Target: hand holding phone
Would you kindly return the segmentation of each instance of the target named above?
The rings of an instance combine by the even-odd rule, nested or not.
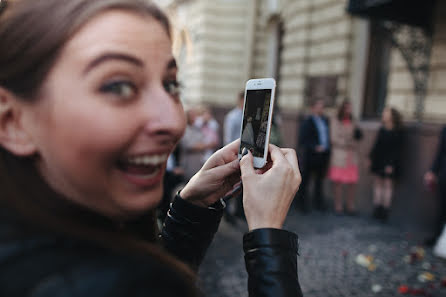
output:
[[[240,172],[239,161],[237,158],[238,149],[240,145],[238,140],[235,141],[227,145],[216,152],[209,158],[203,166],[190,180],[181,192],[181,197],[191,203],[201,207],[207,207],[217,201],[230,191],[233,195],[238,191],[233,189],[236,184],[240,182]]]
[[[275,94],[275,88],[276,84],[274,78],[266,78],[262,79],[254,79],[250,80],[246,83],[245,96],[242,125],[241,130],[241,140],[239,152],[239,158],[242,158],[242,152],[245,148],[251,152],[253,156],[253,164],[255,168],[261,168],[265,166],[268,153],[268,147],[270,135]]]
[[[287,215],[290,205],[301,182],[301,178],[296,153],[293,149],[281,149],[273,145],[269,145],[272,164],[271,168],[262,173],[254,169],[253,164],[253,155],[250,153],[244,156],[240,162],[241,176],[243,184],[243,199],[244,209],[248,224],[249,230],[264,228],[272,228],[281,229]]]

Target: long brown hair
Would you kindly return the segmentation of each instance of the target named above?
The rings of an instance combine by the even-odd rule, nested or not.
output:
[[[390,114],[390,120],[392,125],[392,129],[395,130],[402,130],[403,128],[403,118],[401,114],[396,108],[387,106],[389,107],[387,107],[384,108],[382,113],[386,112],[387,110]],[[383,117],[381,121],[384,126],[384,119]]]
[[[345,113],[346,106],[351,104],[349,100],[347,99],[345,99],[339,107],[337,113],[337,117],[339,121],[340,121],[344,120],[346,116],[346,111]],[[350,115],[348,117],[349,120],[352,120],[353,118],[352,114],[350,112]]]
[[[394,129],[397,130],[401,130],[403,125],[403,121],[401,113],[395,108],[394,107],[390,107],[391,116]]]
[[[8,0],[6,6],[4,0],[0,11],[0,86],[16,95],[17,100],[38,101],[40,90],[48,74],[56,62],[65,44],[85,23],[100,13],[115,9],[125,10],[143,16],[151,17],[160,22],[170,37],[170,27],[167,17],[155,6],[143,0],[72,0],[68,1],[54,0]],[[32,158],[17,157],[0,146],[0,209],[10,209],[20,217],[36,226],[74,238],[93,242],[106,248],[152,256],[154,261],[172,267],[190,290],[188,296],[193,296],[197,293],[194,285],[195,275],[186,265],[176,260],[154,244],[122,232],[115,232],[91,226],[80,217],[76,219],[64,217],[53,210],[55,201],[65,200],[46,184],[36,168]],[[156,234],[156,228],[154,212],[150,212],[150,226],[146,226],[152,234]]]

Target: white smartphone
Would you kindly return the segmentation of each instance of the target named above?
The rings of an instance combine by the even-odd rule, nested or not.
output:
[[[263,78],[261,79],[251,79],[246,84],[244,105],[243,114],[243,118],[240,137],[241,141],[239,152],[239,160],[242,156],[242,152],[244,148],[250,150],[254,157],[253,166],[256,168],[260,168],[264,167],[267,161],[268,149],[270,134],[275,94],[276,81],[272,78]]]

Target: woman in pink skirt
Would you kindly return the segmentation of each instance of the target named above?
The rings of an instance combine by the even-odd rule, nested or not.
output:
[[[355,123],[352,116],[352,108],[350,102],[345,100],[340,107],[336,118],[332,121],[331,128],[331,137],[332,149],[331,162],[329,172],[329,179],[333,182],[334,202],[335,212],[338,214],[344,214],[343,185],[347,190],[346,209],[345,213],[348,215],[355,215],[355,209],[354,203],[355,197],[355,189],[359,178],[358,169],[358,158],[357,154],[358,148],[358,141],[361,137],[361,133],[356,127]]]

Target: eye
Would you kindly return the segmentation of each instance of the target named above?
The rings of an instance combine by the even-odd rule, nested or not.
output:
[[[175,80],[170,80],[163,82],[163,86],[167,93],[168,93],[172,96],[179,96],[181,92],[183,86],[182,85],[179,81]]]
[[[105,93],[109,93],[125,99],[129,99],[135,96],[137,92],[137,88],[136,87],[132,82],[128,81],[113,81],[105,84],[100,88],[100,92]]]

